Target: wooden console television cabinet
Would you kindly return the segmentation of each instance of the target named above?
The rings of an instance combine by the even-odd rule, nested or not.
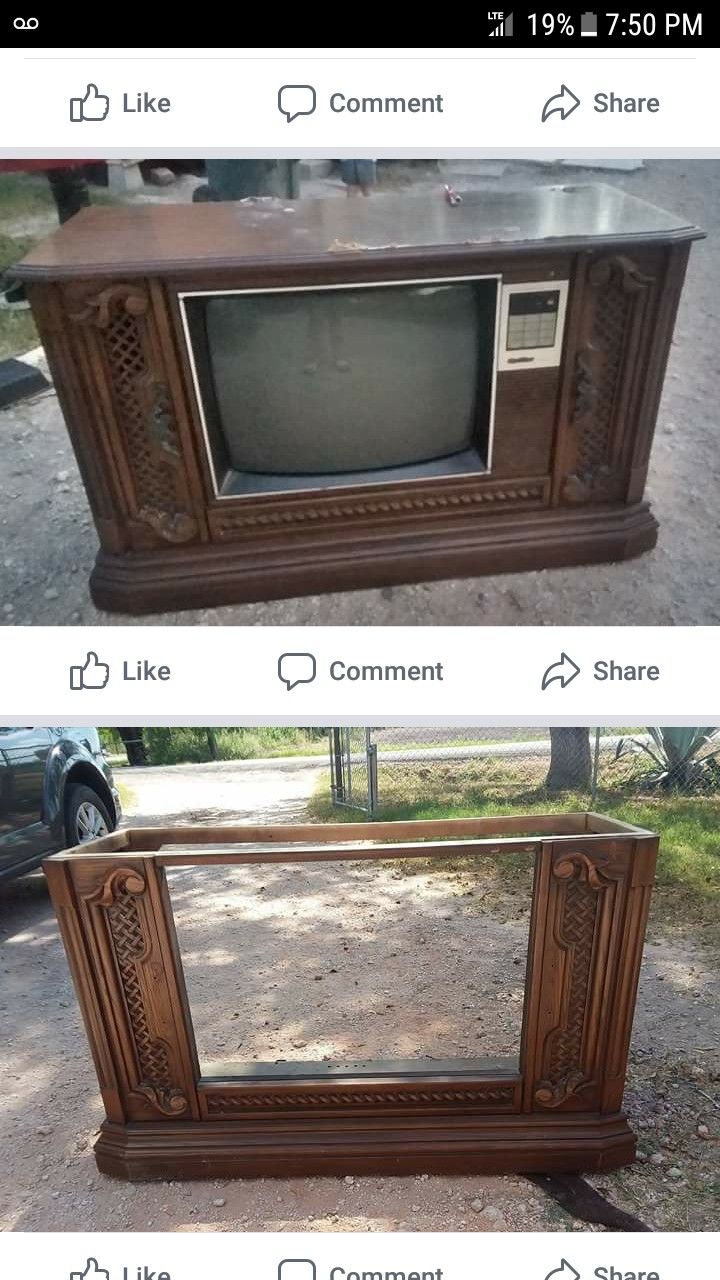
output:
[[[47,859],[44,866],[88,1033],[106,1114],[94,1151],[101,1171],[128,1179],[516,1171],[603,1170],[633,1161],[636,1141],[621,1110],[629,1042],[658,842],[654,834],[593,813],[544,816],[276,827],[200,827],[124,830]],[[515,1058],[388,1062],[224,1063],[207,1075],[200,1070],[166,876],[167,868],[393,859],[502,858],[522,851],[535,862],[520,1053]],[[242,999],[242,920],[238,920],[238,999]],[[483,946],[480,922],[476,949],[481,984]],[[379,985],[393,976],[378,973]]]
[[[86,209],[30,253],[16,273],[25,280],[94,515],[101,546],[90,587],[97,606],[133,614],[429,579],[623,559],[653,547],[657,527],[643,496],[650,448],[690,242],[703,234],[694,226],[611,186],[569,186],[468,194],[452,208],[443,195],[379,195],[369,200],[266,201]]]

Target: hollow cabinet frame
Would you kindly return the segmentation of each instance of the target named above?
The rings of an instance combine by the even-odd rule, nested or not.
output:
[[[106,1115],[94,1149],[99,1169],[130,1180],[245,1176],[580,1170],[609,1169],[632,1161],[636,1142],[621,1108],[631,1029],[658,839],[653,833],[592,813],[541,816],[271,827],[195,827],[124,830],[49,858],[44,865],[93,1055]],[[321,1063],[250,1065],[211,1078],[200,1071],[166,878],[168,867],[361,860],[500,856],[519,852],[530,855],[535,865],[522,1036],[518,1058],[454,1062],[435,1072],[426,1063],[368,1064],[355,1071]]]

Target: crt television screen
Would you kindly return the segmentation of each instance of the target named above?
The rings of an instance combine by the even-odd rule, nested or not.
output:
[[[496,279],[484,280],[194,295],[185,299],[200,391],[218,481],[225,492],[302,486],[302,481],[321,484],[385,479],[384,472],[400,468],[422,477],[429,464],[448,459],[448,466],[430,466],[429,474],[442,474],[449,470],[483,470],[486,466],[495,335]]]

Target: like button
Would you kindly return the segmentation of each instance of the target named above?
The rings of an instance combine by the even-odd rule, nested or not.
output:
[[[71,690],[90,689],[101,689],[107,685],[109,677],[109,668],[108,664],[100,662],[95,652],[89,650],[84,665],[71,665],[70,670],[70,686]]]
[[[97,1261],[93,1258],[88,1258],[85,1271],[73,1272],[70,1273],[70,1280],[109,1280],[109,1274],[107,1270],[99,1268]]]
[[[110,102],[108,96],[100,94],[96,85],[91,83],[87,87],[85,97],[70,98],[70,118],[72,122],[93,121],[102,121],[108,116]]]

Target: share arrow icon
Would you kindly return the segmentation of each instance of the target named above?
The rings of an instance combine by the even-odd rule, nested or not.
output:
[[[544,105],[541,119],[544,124],[553,113],[559,113],[562,121],[566,120],[580,104],[580,99],[571,91],[567,85],[561,84],[561,92],[549,98]]]
[[[559,681],[563,690],[580,672],[580,668],[566,653],[562,651],[560,660],[547,668],[543,675],[541,688],[544,692],[553,681]]]
[[[560,1267],[556,1268],[549,1273],[545,1280],[580,1280],[580,1274],[567,1260],[562,1258]]]

